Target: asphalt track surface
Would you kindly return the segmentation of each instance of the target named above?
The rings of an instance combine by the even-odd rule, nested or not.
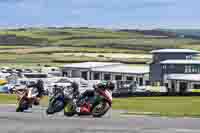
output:
[[[160,117],[138,116],[133,116],[129,117],[120,115],[119,111],[110,111],[105,117],[101,118],[93,118],[88,116],[80,117],[75,116],[73,117],[64,117],[62,112],[48,117],[45,113],[45,107],[34,107],[30,110],[23,113],[15,113],[15,106],[7,105],[0,105],[0,133],[200,133],[200,119],[194,118],[172,118]]]

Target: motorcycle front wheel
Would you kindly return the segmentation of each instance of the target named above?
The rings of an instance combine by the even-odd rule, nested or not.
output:
[[[17,103],[16,112],[22,112],[27,109],[28,109],[28,105],[29,107],[28,102],[27,100],[21,100],[21,101]]]
[[[106,114],[106,113],[110,108],[110,106],[108,102],[107,101],[103,101],[101,102],[94,107],[92,111],[92,116],[95,117],[101,117]]]

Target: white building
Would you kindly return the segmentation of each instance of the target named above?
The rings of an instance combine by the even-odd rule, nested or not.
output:
[[[116,63],[100,62],[85,62],[83,63],[74,63],[65,65],[62,70],[63,71],[63,75],[65,76],[74,78],[75,77],[81,77],[87,80],[106,80],[125,81],[135,81],[135,83],[141,86],[145,85],[148,82],[149,78],[149,67],[147,66],[132,66],[120,63]]]

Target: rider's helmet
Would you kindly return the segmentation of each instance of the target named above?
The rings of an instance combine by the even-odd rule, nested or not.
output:
[[[109,81],[107,83],[107,88],[112,91],[114,90],[115,86],[115,84],[113,82]]]
[[[96,90],[101,89],[107,89],[112,91],[115,87],[114,83],[113,83],[110,81],[101,81],[101,82],[95,85],[94,86],[95,91]]]

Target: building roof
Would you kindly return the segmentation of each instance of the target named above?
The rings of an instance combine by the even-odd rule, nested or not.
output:
[[[150,52],[154,54],[155,53],[188,53],[195,54],[199,53],[199,51],[188,49],[157,49],[159,50],[154,50]]]
[[[164,60],[166,61],[162,61],[159,63],[164,64],[200,64],[200,61],[198,60]]]
[[[64,67],[75,68],[82,68],[89,69],[98,67],[111,66],[115,65],[119,65],[122,63],[118,63],[104,62],[84,62],[82,63],[76,63],[68,64],[64,65]]]
[[[168,80],[177,80],[192,81],[200,81],[200,74],[169,74],[167,77]]]
[[[134,66],[126,65],[122,64],[124,65],[109,66],[101,67],[97,68],[93,68],[92,71],[99,72],[105,72],[120,73],[135,74],[142,74],[149,73],[149,66]]]

